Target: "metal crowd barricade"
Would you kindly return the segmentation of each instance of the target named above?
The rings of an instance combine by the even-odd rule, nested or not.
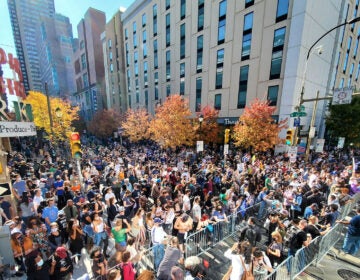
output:
[[[317,259],[317,254],[321,237],[320,236],[311,241],[313,242],[311,242],[307,247],[304,247],[298,250],[295,255],[291,262],[291,269],[290,273],[291,275],[291,279],[295,278],[297,276],[309,266]]]
[[[138,263],[138,269],[141,271],[146,270],[155,271],[154,262],[154,252],[153,247],[149,247],[151,248],[146,249],[143,254],[141,258]]]
[[[239,230],[243,221],[247,219],[252,216],[256,217],[259,207],[259,203],[243,209],[240,209],[238,212],[228,216],[228,222],[222,222],[214,223],[212,227],[212,232],[207,227],[201,230],[193,233],[189,235],[186,239],[185,244],[185,257],[196,256],[201,254],[210,249],[214,245],[219,242],[227,238],[235,233]]]
[[[271,274],[270,274],[264,279],[269,280],[287,280],[290,278],[291,280],[289,272],[287,268],[288,263],[291,263],[293,258],[294,257],[290,256],[276,267]]]

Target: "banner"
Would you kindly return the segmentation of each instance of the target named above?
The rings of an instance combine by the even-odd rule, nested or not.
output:
[[[31,136],[35,136],[36,134],[36,126],[31,122],[0,122],[0,138],[3,137],[16,137]]]

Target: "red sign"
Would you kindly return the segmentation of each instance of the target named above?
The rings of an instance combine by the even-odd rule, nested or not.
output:
[[[0,87],[2,90],[1,94],[7,93],[5,91],[6,87],[7,88],[10,95],[14,95],[14,94],[19,97],[24,98],[26,97],[25,90],[23,84],[23,77],[20,66],[19,60],[13,56],[14,55],[10,53],[6,54],[6,53],[1,47],[0,50],[0,64],[7,64],[11,67],[9,68],[14,71],[17,75],[16,80],[0,77]]]

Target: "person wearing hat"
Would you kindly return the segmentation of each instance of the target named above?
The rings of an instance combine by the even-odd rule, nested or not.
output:
[[[53,185],[56,191],[56,194],[58,198],[57,201],[58,208],[61,209],[66,205],[65,196],[64,181],[62,180],[60,175],[58,175],[57,174],[56,179]]]
[[[151,240],[153,245],[154,259],[154,265],[155,271],[157,270],[164,256],[165,250],[164,246],[164,242],[166,239],[167,235],[162,226],[163,222],[164,221],[157,217],[155,218],[154,219],[154,224],[151,230]]]
[[[61,246],[56,249],[54,254],[50,257],[51,263],[50,270],[50,274],[54,276],[56,280],[70,280],[72,276],[73,270],[73,265],[70,257],[66,250],[66,248],[62,246]]]

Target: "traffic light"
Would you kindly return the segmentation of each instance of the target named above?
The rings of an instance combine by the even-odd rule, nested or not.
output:
[[[230,132],[230,129],[225,129],[224,140],[224,144],[228,144],[229,142],[230,134],[229,136]]]
[[[72,132],[70,136],[70,146],[72,157],[76,159],[80,159],[82,156],[81,145],[80,138],[80,134],[77,132]]]
[[[295,130],[293,129],[288,129],[286,133],[286,145],[287,145],[291,146],[294,142],[294,136]]]

